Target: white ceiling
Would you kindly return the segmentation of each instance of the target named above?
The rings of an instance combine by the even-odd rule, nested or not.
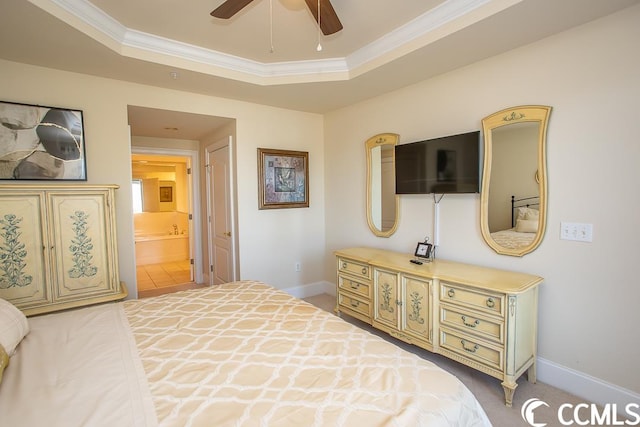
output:
[[[303,0],[256,0],[229,20],[221,20],[208,15],[224,0],[2,0],[0,19],[0,58],[25,63],[186,91],[311,112],[323,113],[373,97],[532,42],[635,4],[636,0],[331,0],[345,29],[333,35],[319,37],[316,24]],[[212,129],[211,117],[164,113],[163,119],[173,122],[158,124],[159,110],[135,108],[130,111],[131,127],[141,129],[137,135],[167,137],[165,128],[180,127],[179,132],[171,131],[172,138],[195,139]],[[176,123],[190,119],[188,134]],[[143,125],[144,120],[155,123],[155,130]],[[274,53],[270,52],[272,27]],[[321,52],[315,51],[319,40],[323,48]],[[270,7],[274,11],[271,28]],[[227,120],[220,117],[217,126]]]

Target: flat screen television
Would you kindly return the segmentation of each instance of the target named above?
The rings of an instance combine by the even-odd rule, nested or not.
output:
[[[471,132],[404,144],[395,146],[395,167],[396,194],[417,194],[480,193],[480,131]]]

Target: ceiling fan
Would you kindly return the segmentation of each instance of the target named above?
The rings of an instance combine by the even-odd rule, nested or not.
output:
[[[333,34],[343,29],[343,27],[330,1],[330,0],[305,0],[308,7],[318,23],[318,1],[320,5],[320,27],[324,35],[328,35]],[[223,19],[229,19],[254,0],[226,0],[210,14],[212,16]]]

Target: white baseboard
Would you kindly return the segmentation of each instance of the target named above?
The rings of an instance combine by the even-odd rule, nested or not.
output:
[[[325,281],[321,281],[323,282],[319,282],[292,287],[284,289],[283,290],[293,296],[301,299],[321,294],[327,294],[335,296],[336,293],[335,284]]]
[[[537,358],[537,379],[540,381],[584,399],[586,403],[592,402],[603,406],[606,404],[617,404],[617,408],[623,408],[629,403],[636,403],[640,402],[640,394],[604,381],[586,374],[558,364],[542,358]]]

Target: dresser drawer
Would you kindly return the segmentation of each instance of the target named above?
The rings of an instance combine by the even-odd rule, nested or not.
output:
[[[349,295],[340,293],[338,296],[338,302],[339,306],[343,307],[361,314],[367,317],[371,317],[370,307],[369,303],[353,297]]]
[[[360,263],[349,259],[343,258],[338,258],[338,271],[348,273],[362,278],[367,280],[371,280],[371,268],[366,264]]]
[[[445,328],[440,328],[440,347],[444,348],[462,356],[502,372],[504,371],[503,355],[504,351],[502,347],[490,345],[482,340],[467,336]]]
[[[458,329],[463,330],[468,334],[492,340],[502,344],[505,342],[504,331],[504,322],[492,319],[488,317],[478,315],[469,310],[460,309],[459,307],[442,304],[440,310],[440,324],[446,326]]]
[[[440,301],[446,302],[450,304],[470,307],[483,312],[496,315],[504,316],[504,309],[505,295],[477,290],[443,282],[441,282],[440,295]]]
[[[368,283],[363,283],[341,275],[338,275],[338,286],[340,290],[345,290],[349,292],[353,293],[366,298],[370,300],[371,297],[370,286]]]

